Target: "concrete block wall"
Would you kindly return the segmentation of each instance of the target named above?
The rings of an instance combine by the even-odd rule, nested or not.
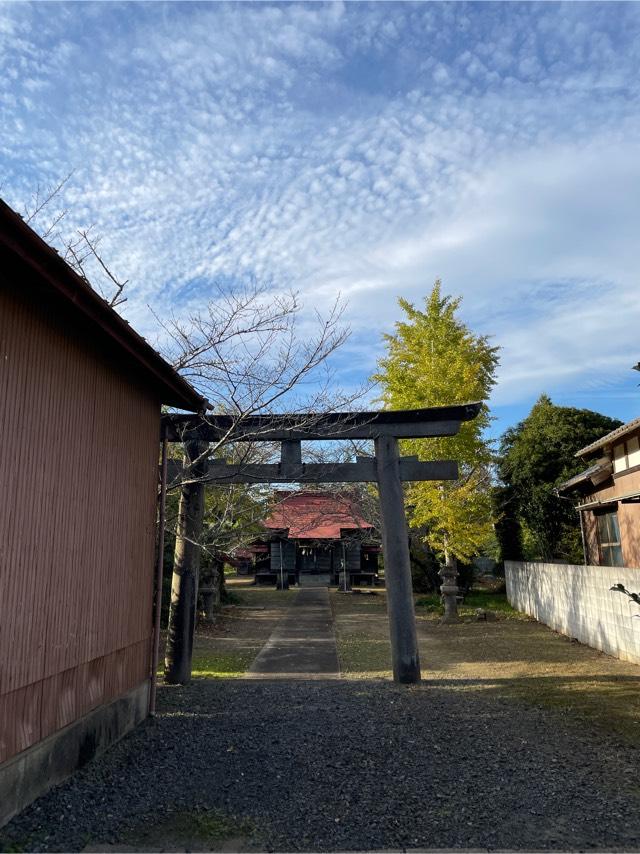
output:
[[[634,617],[640,610],[628,597],[610,590],[613,585],[621,582],[630,591],[640,593],[640,569],[629,568],[507,561],[505,567],[507,598],[512,607],[531,616],[554,629],[583,643],[624,660],[640,663],[640,617]]]

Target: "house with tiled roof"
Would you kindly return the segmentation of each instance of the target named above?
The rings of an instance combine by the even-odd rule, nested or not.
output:
[[[275,583],[282,587],[289,583],[298,583],[302,586],[337,584],[341,575],[347,574],[347,583],[376,583],[380,548],[374,525],[366,519],[355,494],[347,492],[298,491],[276,491],[271,510],[264,522],[265,534],[256,547],[268,546],[268,561],[263,559],[258,565],[257,580]]]
[[[585,563],[593,565],[635,567],[640,567],[640,418],[635,418],[575,453],[577,457],[584,459],[589,464],[586,469],[558,487],[560,493],[577,495],[577,509],[580,513],[585,557]]]

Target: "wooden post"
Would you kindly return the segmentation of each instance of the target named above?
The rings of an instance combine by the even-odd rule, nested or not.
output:
[[[282,539],[279,542],[279,555],[280,559],[279,568],[279,573],[276,582],[276,590],[289,590],[288,571],[284,566],[283,549]]]
[[[419,683],[421,677],[413,598],[407,526],[399,464],[399,451],[397,438],[389,436],[381,436],[375,439],[376,462],[381,511],[383,546],[394,681],[407,684]]]
[[[165,424],[162,429],[160,491],[159,496],[159,516],[157,536],[156,575],[156,585],[154,609],[154,626],[152,660],[151,678],[149,700],[149,715],[154,717],[156,709],[157,674],[159,659],[163,578],[166,511],[167,456],[167,429]]]
[[[292,468],[298,468],[302,465],[301,444],[301,440],[286,440],[281,442],[281,464],[283,472],[287,472]]]
[[[340,585],[344,593],[351,591],[352,587],[351,588],[350,575],[348,569],[347,563],[346,546],[343,540],[341,544],[342,556],[342,569],[341,576],[339,579]]]
[[[199,569],[204,508],[205,486],[206,460],[199,460],[206,452],[208,446],[206,442],[190,440],[185,443],[183,467],[186,479],[181,488],[174,559],[167,643],[165,661],[165,681],[171,684],[190,682]]]

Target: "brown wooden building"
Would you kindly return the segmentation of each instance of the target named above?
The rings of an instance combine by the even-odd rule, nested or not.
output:
[[[7,206],[0,201],[0,681],[0,824],[146,716],[151,668],[155,535],[161,403],[193,411],[204,405],[195,391],[49,247]]]
[[[559,491],[563,493],[574,493],[579,495],[577,508],[580,513],[586,564],[594,565],[640,567],[640,417],[616,429],[590,445],[577,452],[576,456],[590,462],[589,467],[560,486]]]

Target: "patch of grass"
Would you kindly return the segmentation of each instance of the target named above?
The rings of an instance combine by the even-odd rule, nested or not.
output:
[[[204,841],[217,841],[224,839],[246,836],[250,835],[254,829],[253,825],[247,819],[239,819],[227,815],[217,810],[193,810],[174,813],[171,817],[171,827],[179,833],[189,834],[200,838]]]
[[[273,588],[258,586],[250,586],[246,585],[239,588],[242,592],[243,603],[259,606],[278,608],[284,611],[292,602],[297,595],[298,589],[281,590],[277,590]],[[231,590],[231,584],[227,588]]]
[[[373,637],[363,632],[352,632],[337,636],[337,645],[341,672],[351,677],[362,678],[389,678],[391,674],[390,664],[391,658],[390,645],[387,639]]]
[[[440,597],[438,594],[419,595],[415,600],[415,606],[419,608],[424,608],[427,612],[442,613],[444,612]]]
[[[332,592],[330,598],[334,620],[336,640],[341,673],[348,678],[370,679],[391,677],[391,657],[384,595],[376,596],[362,596]]]
[[[29,842],[20,843],[15,841],[7,842],[3,842],[0,836],[0,851],[4,854],[21,854],[29,850]]]
[[[640,700],[638,690],[640,686],[640,677],[594,675],[580,677],[568,676],[509,680],[500,683],[499,688],[501,694],[515,700],[532,705],[547,707],[571,716],[585,724],[591,725],[610,734],[614,734],[636,745],[640,734]]]
[[[477,608],[494,612],[500,619],[521,620],[530,620],[531,618],[524,614],[513,609],[508,602],[505,594],[496,592],[479,590],[472,590],[459,605],[459,617],[464,618],[475,617]],[[416,597],[415,604],[417,608],[423,609],[423,613],[441,616],[444,610],[439,594],[429,594]]]
[[[460,617],[471,616],[475,616],[475,610],[479,608],[496,613],[500,618],[515,620],[523,620],[528,621],[532,619],[529,616],[512,608],[507,599],[506,594],[502,593],[496,593],[489,591],[478,591],[472,590],[465,598],[459,610]]]
[[[504,595],[494,591],[473,590],[460,610],[463,620],[453,625],[439,624],[440,604],[438,595],[418,597],[416,610],[423,678],[426,691],[431,683],[447,690],[491,694],[519,703],[549,708],[568,718],[577,726],[592,726],[636,745],[640,737],[640,668],[634,664],[618,660],[571,640],[511,608]],[[347,679],[390,678],[390,655],[384,595],[368,598],[331,594],[341,671]],[[475,608],[493,611],[499,616],[496,622],[475,621]]]
[[[213,623],[200,621],[196,629],[192,665],[194,678],[239,678],[244,674],[297,594],[296,590],[280,591],[249,586],[252,579],[243,578],[231,578],[230,592],[234,599],[233,603],[225,604]],[[166,642],[166,630],[161,635],[161,653],[158,672],[161,677],[164,670],[164,653]]]
[[[223,650],[214,648],[194,650],[192,665],[192,677],[221,678],[239,678],[244,674],[257,654],[259,647],[246,647],[241,649]]]
[[[162,817],[154,817],[128,832],[120,842],[139,850],[165,851],[169,850],[203,851],[214,851],[225,850],[224,843],[230,840],[238,844],[232,850],[250,850],[257,842],[254,824],[248,820],[229,815],[215,809],[197,808],[190,810],[185,809],[173,811]]]

